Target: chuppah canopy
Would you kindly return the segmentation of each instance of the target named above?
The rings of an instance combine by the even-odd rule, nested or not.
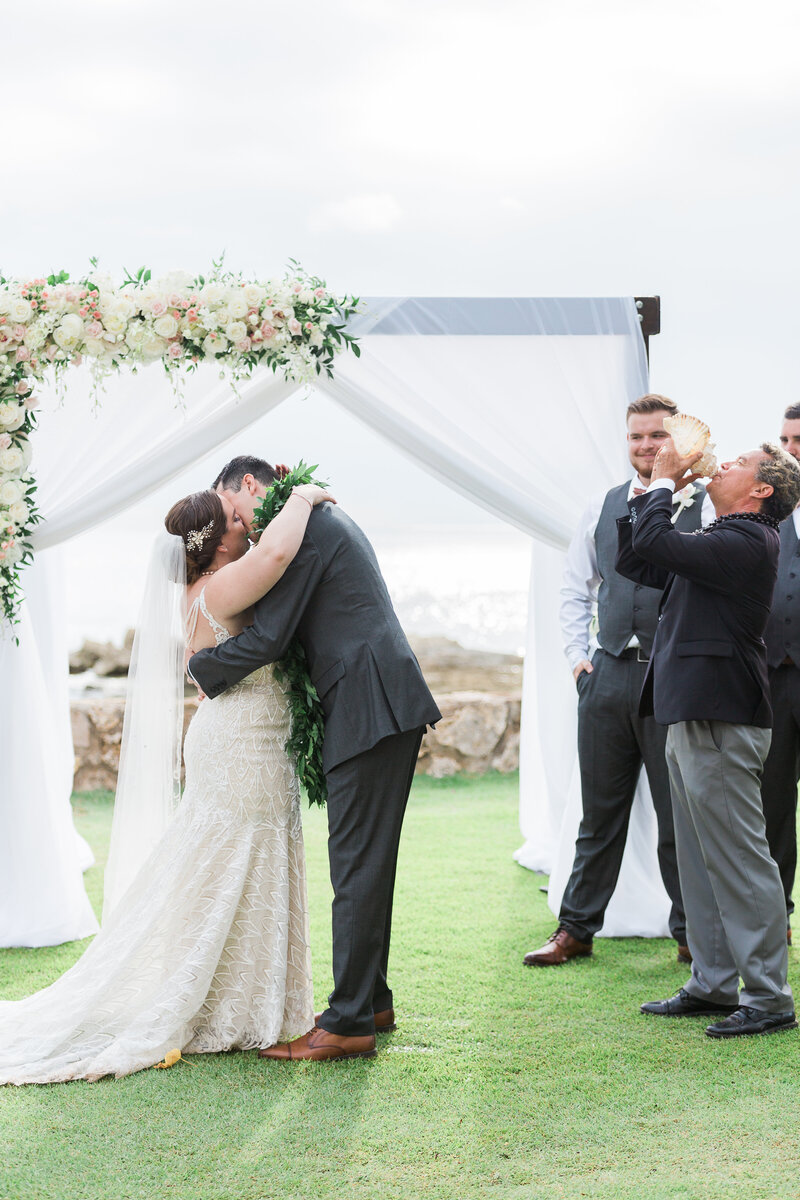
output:
[[[589,496],[617,481],[624,469],[622,427],[626,403],[647,390],[646,358],[634,300],[391,299],[370,301],[348,329],[361,339],[361,359],[338,359],[335,377],[318,383],[332,399],[459,492],[531,535],[533,542],[531,604],[523,702],[521,825],[527,842],[518,856],[522,864],[548,870],[553,860],[575,760],[574,687],[560,651],[557,618],[560,555]],[[100,523],[233,436],[298,387],[261,373],[234,395],[197,374],[190,381],[183,407],[168,409],[148,375],[113,382],[97,415],[90,419],[88,398],[70,394],[64,407],[48,404],[35,437],[43,523],[36,539],[43,552],[23,578],[30,599],[23,609],[19,648],[7,636],[0,651],[5,685],[0,700],[0,740],[5,742],[9,725],[15,735],[0,751],[13,768],[2,803],[14,816],[16,871],[0,874],[14,886],[13,910],[5,897],[0,913],[0,944],[42,944],[92,932],[89,907],[82,901],[77,844],[67,820],[69,749],[66,658],[54,546]],[[655,861],[655,833],[646,808],[640,804],[631,828],[643,845],[635,857]],[[657,912],[660,881],[649,863],[643,874]],[[30,766],[50,760],[61,765],[46,778]],[[637,913],[649,911],[637,883],[635,906]],[[52,885],[42,899],[45,861]],[[658,926],[618,931],[660,934]],[[562,842],[574,841],[575,827],[562,832]],[[617,897],[625,897],[625,865]]]

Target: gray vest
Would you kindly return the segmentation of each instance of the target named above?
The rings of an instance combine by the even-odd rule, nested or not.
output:
[[[625,483],[609,490],[605,498],[595,533],[596,555],[601,580],[598,593],[599,642],[603,649],[616,656],[620,655],[635,634],[645,654],[649,657],[655,633],[662,590],[636,584],[617,573],[615,566],[617,550],[617,519],[628,515],[627,501],[630,484]],[[682,532],[693,532],[701,528],[701,514],[705,490],[700,487],[693,497],[693,505],[683,509],[675,528]]]
[[[778,572],[770,615],[764,634],[769,666],[776,667],[788,656],[800,667],[800,544],[796,535],[793,516],[791,515],[781,523],[780,535],[781,543]]]

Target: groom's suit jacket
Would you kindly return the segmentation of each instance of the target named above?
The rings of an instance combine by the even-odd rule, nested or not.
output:
[[[772,723],[764,635],[778,568],[779,538],[776,530],[762,523],[735,519],[696,533],[679,533],[671,524],[672,496],[668,488],[658,488],[629,501],[629,516],[618,519],[617,571],[636,582],[663,589],[658,626],[640,700],[640,715],[652,715],[664,725],[693,720],[713,720],[770,728]]]
[[[282,659],[295,634],[306,652],[310,674],[325,713],[323,760],[325,771],[372,747],[385,737],[432,724],[442,718],[394,611],[373,550],[362,530],[336,506],[326,503],[313,509],[300,550],[280,581],[255,605],[253,625],[214,649],[204,649],[190,659],[190,672],[208,697],[216,697],[262,665]]]

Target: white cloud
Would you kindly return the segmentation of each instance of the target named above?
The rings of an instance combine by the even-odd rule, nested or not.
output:
[[[320,233],[340,231],[358,233],[383,233],[396,229],[402,218],[402,208],[393,195],[386,193],[364,193],[353,195],[319,206],[312,211],[309,217],[309,227],[312,233]]]

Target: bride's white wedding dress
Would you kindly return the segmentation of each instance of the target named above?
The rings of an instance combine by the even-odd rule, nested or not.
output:
[[[262,1047],[301,1036],[314,1025],[299,785],[284,748],[290,728],[286,695],[270,667],[263,667],[216,699],[202,701],[188,731],[184,749],[187,785],[180,805],[162,840],[81,959],[53,985],[21,1001],[0,1003],[0,1084],[42,1083],[125,1075],[156,1064],[173,1047],[191,1054]],[[208,613],[202,591],[189,614],[191,622],[202,610],[219,644],[231,634]]]

